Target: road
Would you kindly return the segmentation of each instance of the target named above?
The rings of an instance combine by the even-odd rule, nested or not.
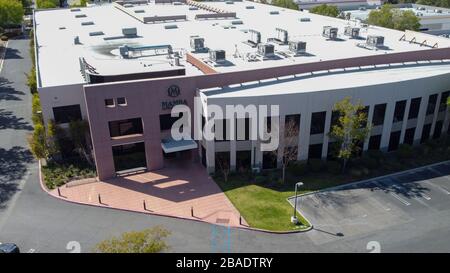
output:
[[[31,63],[29,59],[27,39],[10,40],[3,69],[0,76],[0,242],[16,242],[24,252],[70,252],[73,246],[80,245],[82,252],[89,252],[101,240],[126,231],[143,229],[161,224],[171,232],[168,242],[171,252],[368,252],[367,243],[371,241],[380,242],[382,252],[450,251],[450,210],[433,211],[432,213],[424,213],[406,222],[394,222],[375,230],[362,231],[358,233],[339,236],[322,228],[305,233],[283,235],[279,235],[236,229],[227,230],[210,224],[121,211],[104,208],[79,205],[66,202],[49,196],[40,189],[37,166],[27,149],[26,135],[31,132],[30,111],[30,95],[25,83],[25,75],[29,70]]]

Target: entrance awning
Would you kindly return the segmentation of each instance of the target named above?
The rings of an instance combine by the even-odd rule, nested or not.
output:
[[[190,139],[175,140],[173,139],[163,139],[161,144],[162,148],[165,153],[170,153],[188,150],[195,149],[198,147],[196,142],[194,140]]]

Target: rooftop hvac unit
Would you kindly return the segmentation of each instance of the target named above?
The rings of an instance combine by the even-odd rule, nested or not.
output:
[[[243,42],[253,47],[255,47],[259,44],[261,43],[261,33],[258,31],[251,29],[248,30],[248,31],[250,35],[249,39],[245,42]]]
[[[81,44],[79,36],[75,36],[74,39],[74,44],[76,45],[80,45]]]
[[[366,42],[367,46],[372,47],[382,47],[384,44],[384,37],[382,36],[378,36],[371,35],[367,36]]]
[[[311,19],[307,17],[303,17],[298,20],[301,22],[310,22],[311,20]]]
[[[324,26],[323,29],[322,36],[327,38],[330,39],[337,39],[338,29],[339,28],[328,26]]]
[[[352,38],[358,38],[359,36],[360,28],[356,27],[348,26],[345,27],[344,35],[348,36]]]
[[[253,6],[247,6],[244,8],[249,9],[255,9],[255,7]]]
[[[137,36],[137,28],[122,28],[122,34],[125,36]]]
[[[75,18],[83,18],[87,17],[86,14],[79,14],[75,15]]]
[[[273,57],[274,55],[274,45],[272,44],[265,43],[263,44],[258,44],[258,48],[257,49],[258,55],[265,57]]]
[[[124,46],[119,46],[119,50],[120,56],[124,58],[128,58],[129,56],[129,49],[127,45],[122,45]]]
[[[300,41],[289,41],[289,50],[294,53],[297,54],[305,53],[306,49],[306,42]]]
[[[225,50],[212,50],[210,51],[209,52],[209,56],[211,61],[218,63],[223,62],[226,60],[225,54]]]
[[[279,11],[270,11],[269,14],[272,15],[278,15],[279,13]]]
[[[192,49],[196,52],[202,51],[205,50],[204,38],[203,38],[199,36],[191,36],[190,39],[190,45]]]
[[[94,25],[94,22],[90,21],[85,21],[87,22],[81,22],[81,25],[84,26],[90,25]]]

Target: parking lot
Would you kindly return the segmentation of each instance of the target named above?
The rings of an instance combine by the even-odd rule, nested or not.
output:
[[[297,199],[298,210],[312,222],[315,232],[310,232],[309,236],[315,243],[320,244],[334,240],[340,237],[346,237],[364,234],[396,225],[409,222],[422,215],[432,212],[450,210],[450,161],[441,164],[396,175],[384,177],[347,185],[302,196]],[[293,204],[294,198],[288,199]]]

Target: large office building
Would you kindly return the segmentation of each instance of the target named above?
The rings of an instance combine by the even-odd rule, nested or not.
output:
[[[45,123],[52,119],[63,127],[73,119],[83,119],[89,122],[91,140],[99,179],[107,179],[132,169],[156,170],[179,160],[193,160],[205,166],[205,171],[212,173],[218,167],[217,158],[225,158],[232,169],[253,168],[267,169],[279,166],[284,150],[298,146],[297,159],[327,158],[332,144],[328,134],[335,117],[332,110],[335,103],[348,96],[363,104],[372,128],[367,140],[360,144],[363,150],[373,149],[387,151],[396,150],[401,143],[416,144],[446,134],[449,128],[446,107],[450,86],[450,41],[445,38],[414,32],[403,32],[327,17],[246,1],[216,1],[206,2],[155,0],[148,1],[136,0],[95,5],[87,8],[39,10],[34,14],[38,87]],[[170,130],[177,118],[171,117],[171,109],[177,105],[185,105],[194,112],[197,97],[200,102],[201,113],[205,114],[212,108],[225,108],[229,105],[279,105],[279,112],[269,118],[279,120],[279,145],[274,152],[261,149],[262,141],[245,136],[239,139],[198,138],[174,140]],[[211,121],[202,117],[203,123],[229,124],[229,119],[216,117]],[[297,124],[298,131],[285,134],[284,126],[288,121]],[[244,115],[245,131],[256,125]]]

